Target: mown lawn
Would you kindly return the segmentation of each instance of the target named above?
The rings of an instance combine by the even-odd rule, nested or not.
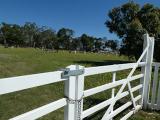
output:
[[[75,53],[70,53],[66,51],[60,51],[59,53],[49,52],[45,52],[41,50],[37,49],[27,48],[6,48],[0,47],[0,78],[31,74],[43,72],[54,71],[72,64],[79,64],[85,66],[96,66],[103,65],[116,64],[128,62],[127,57],[108,54],[88,53],[87,54],[81,53],[73,54]],[[58,99],[64,96],[64,82],[59,82],[61,83],[52,84],[40,87],[30,89],[5,95],[0,95],[0,120],[6,120],[15,116],[31,110],[41,106]],[[85,89],[91,88],[95,86],[101,85],[107,83],[111,81],[112,76],[111,72],[106,74],[96,75],[85,78]],[[84,110],[103,101],[110,97],[112,91],[110,90],[94,95],[85,99],[84,102]],[[151,113],[149,112],[140,111],[140,112],[133,116],[130,120],[160,120],[160,114],[156,112]],[[40,120],[63,120],[63,108],[56,111],[41,118]],[[105,111],[105,109],[101,111],[90,117],[86,118],[86,120],[99,120],[102,116]],[[127,77],[128,70],[125,71],[122,71],[117,73],[117,80]],[[127,97],[120,101],[117,106],[123,104],[130,99]],[[118,119],[126,112],[115,118]]]

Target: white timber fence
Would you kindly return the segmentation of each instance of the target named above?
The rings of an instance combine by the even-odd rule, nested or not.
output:
[[[54,111],[63,107],[64,107],[64,120],[81,120],[105,108],[107,109],[101,120],[111,120],[120,113],[127,109],[127,108],[133,108],[120,119],[125,120],[141,109],[155,108],[158,109],[160,99],[160,95],[159,93],[157,97],[156,91],[160,92],[160,84],[158,90],[158,78],[157,80],[158,73],[158,69],[160,65],[159,63],[153,63],[154,38],[149,36],[148,34],[144,34],[144,49],[142,54],[139,59],[136,63],[131,63],[112,65],[92,67],[88,67],[86,68],[82,66],[78,65],[71,65],[64,69],[59,71],[43,73],[16,77],[0,79],[0,95],[1,95],[26,89],[44,85],[51,84],[62,81],[64,81],[65,85],[65,89],[64,94],[65,97],[53,102],[20,115],[10,119],[11,120],[33,120],[37,119]],[[96,75],[98,74],[102,74],[104,73],[111,73],[113,74],[112,78],[112,82],[86,90],[84,88],[84,81],[86,76]],[[85,110],[83,108],[83,99],[90,96],[109,90],[112,89],[111,98],[107,99],[104,101]],[[153,83],[153,90],[151,103],[149,103],[150,94],[149,96],[151,80],[152,64],[155,68],[155,71]],[[131,69],[126,78],[120,80],[116,79],[116,73],[123,70],[128,70]],[[130,99],[126,103],[122,105],[115,109],[115,104],[121,99],[122,99],[128,95]],[[137,81],[139,84],[133,87],[131,84],[132,81]],[[141,68],[141,72],[137,74],[135,72],[137,68]],[[134,92],[138,91],[138,95],[134,96]],[[119,87],[118,91],[115,90]],[[129,88],[126,90],[125,88]]]
[[[160,110],[160,82],[159,80],[160,76],[159,75],[160,63],[153,62],[152,67],[153,65],[153,72],[152,77],[149,84],[149,88],[147,89],[149,89],[148,96],[147,104],[147,108],[151,110]]]

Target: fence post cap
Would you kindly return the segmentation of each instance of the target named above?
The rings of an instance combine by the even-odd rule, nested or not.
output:
[[[152,39],[150,40],[155,40],[154,37],[149,37]]]
[[[150,34],[147,33],[143,34],[143,37],[149,37],[149,35]]]
[[[84,69],[84,66],[78,65],[72,65],[65,67],[70,69],[70,70],[83,69]]]

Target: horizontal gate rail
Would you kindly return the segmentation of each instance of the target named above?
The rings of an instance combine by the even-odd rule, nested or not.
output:
[[[63,98],[54,102],[43,106],[39,108],[33,110],[29,112],[23,114],[9,120],[34,120],[43,116],[54,111],[67,105],[66,98]]]
[[[127,79],[123,79],[121,80],[115,81],[114,83],[112,82],[113,83],[108,83],[104,85],[100,86],[90,89],[84,91],[84,97],[87,97],[95,94],[109,89],[116,87],[123,84]],[[145,75],[141,74],[138,74],[140,75],[136,75],[130,78],[129,79],[130,82],[137,79],[141,78]]]
[[[132,105],[132,101],[130,101],[126,103],[120,107],[115,110],[106,117],[106,120],[108,120],[112,118],[118,114],[126,109]],[[136,101],[140,100],[142,96],[140,95],[134,98],[135,102]],[[137,105],[136,107],[136,111],[140,106],[141,109],[141,105]]]
[[[134,110],[132,110],[128,113],[122,118],[119,120],[126,120],[134,114]],[[141,105],[137,105],[136,108],[137,111],[141,109],[143,107]]]
[[[82,113],[82,118],[84,118],[95,113],[96,112],[108,106],[109,104],[110,106],[110,104],[113,100],[114,99],[116,98],[111,98],[107,100],[102,102],[103,103],[100,103],[86,110]],[[127,91],[126,91],[122,93],[117,97],[116,101],[117,100],[121,99],[127,96],[128,94],[129,96],[129,92]],[[141,84],[139,85],[138,85],[132,88],[132,92],[134,92],[142,88],[142,84]]]
[[[137,63],[129,63],[125,64],[121,64],[111,65],[106,66],[92,67],[85,68],[85,71],[84,76],[88,76],[93,75],[100,74],[104,73],[113,72],[124,70],[133,68]],[[138,67],[141,67],[146,65],[146,63],[144,62],[140,62],[138,65]]]

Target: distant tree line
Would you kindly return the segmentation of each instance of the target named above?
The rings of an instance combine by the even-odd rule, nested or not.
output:
[[[116,40],[107,40],[103,38],[98,38],[90,36],[86,34],[83,34],[79,37],[74,37],[74,31],[71,29],[66,28],[62,28],[56,32],[56,31],[51,28],[47,27],[44,26],[40,27],[34,23],[28,22],[23,25],[12,24],[2,23],[0,25],[0,44],[4,45],[6,47],[12,47],[10,46],[19,47],[28,47],[39,48],[45,50],[57,50],[55,51],[62,50],[70,50],[68,51],[76,50],[90,52],[90,51],[94,52],[98,52],[101,50],[105,50],[106,47],[111,49],[114,51],[118,50],[118,41]]]
[[[156,61],[160,61],[160,8],[148,3],[142,6],[141,6],[133,1],[130,1],[120,6],[111,9],[108,14],[109,18],[105,23],[106,27],[108,27],[110,32],[116,34],[122,41],[119,47],[119,41],[115,40],[107,40],[103,38],[98,38],[84,34],[79,37],[75,37],[73,29],[66,28],[62,28],[56,32],[56,31],[51,28],[43,26],[42,27],[38,26],[34,23],[27,22],[23,25],[12,24],[2,23],[0,25],[0,43],[6,47],[14,46],[15,47],[29,47],[38,48],[46,50],[50,50],[49,49],[58,51],[59,50],[67,50],[69,51],[76,50],[88,52],[92,51],[93,52],[98,52],[102,50],[105,50],[109,48],[113,51],[118,51],[119,49],[121,55],[126,55],[130,58],[134,58],[138,59],[142,52],[143,48],[143,34],[148,33],[150,36],[155,37],[155,46],[154,57]]]
[[[138,59],[142,52],[143,48],[143,34],[148,33],[149,33],[150,36],[155,37],[155,47],[154,56],[155,60],[160,61],[160,8],[148,3],[142,6],[138,4],[133,1],[130,1],[118,7],[116,7],[110,10],[108,14],[109,18],[109,20],[107,17],[106,23],[105,23],[111,33],[114,33],[122,39],[122,43],[120,49],[120,53],[126,55],[130,58],[134,57],[137,59]]]

